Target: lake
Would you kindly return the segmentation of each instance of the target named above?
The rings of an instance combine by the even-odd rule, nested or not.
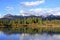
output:
[[[25,33],[19,34],[7,34],[1,31],[0,32],[0,40],[60,40],[60,34],[53,34],[51,35],[46,33],[40,34],[23,34]]]

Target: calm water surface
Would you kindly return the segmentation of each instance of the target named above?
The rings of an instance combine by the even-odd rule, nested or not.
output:
[[[4,32],[0,31],[0,40],[60,40],[60,34],[56,34],[50,35],[45,33],[43,34],[33,34],[35,35],[27,34],[22,33],[24,34],[5,34]]]

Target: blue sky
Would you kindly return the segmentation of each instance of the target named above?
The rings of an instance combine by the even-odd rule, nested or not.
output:
[[[60,10],[60,0],[0,0],[0,16],[6,15],[6,14],[19,15],[40,15],[48,13],[50,14],[51,12],[51,14],[55,12],[54,16],[55,15],[57,14],[60,15],[60,14],[59,10],[60,12],[59,8]]]

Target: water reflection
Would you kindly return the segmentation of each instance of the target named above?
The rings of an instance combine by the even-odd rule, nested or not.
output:
[[[8,35],[3,33],[3,32],[0,31],[0,40],[19,40],[19,34],[12,34]]]
[[[11,34],[9,35],[4,33],[0,31],[0,40],[60,40],[60,34],[56,34],[50,35],[45,33],[43,34],[32,34],[34,35],[28,34],[23,34],[25,33],[21,34]]]

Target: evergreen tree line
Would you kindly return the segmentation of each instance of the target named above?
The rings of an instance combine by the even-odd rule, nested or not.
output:
[[[32,17],[34,18],[26,18],[20,19],[10,20],[6,19],[4,20],[0,20],[0,30],[8,32],[11,31],[9,32],[13,32],[26,33],[41,33],[45,32],[50,33],[59,33],[60,31],[60,20],[55,20],[57,19],[53,20],[49,20],[47,19],[43,21],[41,18]]]

